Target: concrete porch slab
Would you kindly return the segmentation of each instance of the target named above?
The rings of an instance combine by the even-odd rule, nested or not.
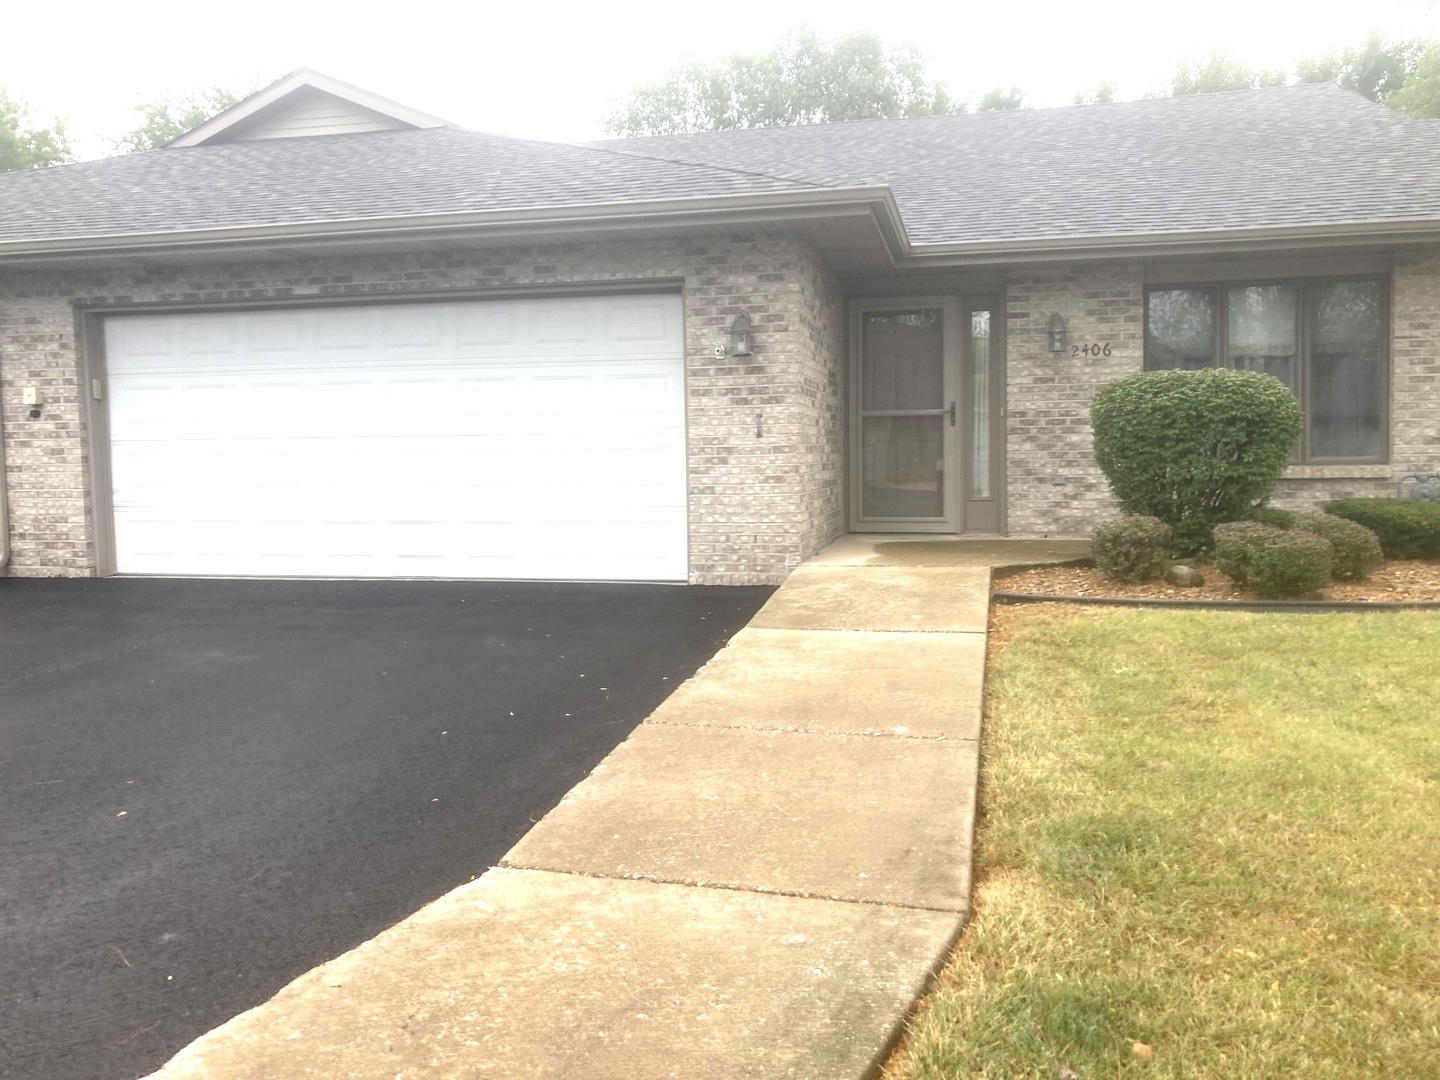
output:
[[[989,567],[857,567],[806,563],[797,568],[752,620],[751,627],[774,629],[843,630],[982,633],[987,627]]]
[[[651,715],[649,723],[861,734],[891,734],[959,739],[978,739],[985,656],[984,634],[845,632],[750,628],[744,629]]]
[[[974,743],[925,739],[683,727],[645,723],[624,742],[506,855],[503,866],[912,906],[961,912],[968,910],[977,756]]]
[[[1089,558],[1091,541],[1081,538],[1020,539],[1000,538],[938,537],[932,535],[850,534],[839,538],[806,563],[812,566],[889,566],[986,567],[1047,564]]]
[[[441,1077],[734,1080],[785,1077],[830,1080],[868,1075],[960,928],[954,914],[512,870],[495,870],[456,890],[366,944],[298,978],[268,1002],[205,1035],[153,1076],[167,1080],[273,1080],[280,1077],[345,1077],[349,1080],[430,1080]]]

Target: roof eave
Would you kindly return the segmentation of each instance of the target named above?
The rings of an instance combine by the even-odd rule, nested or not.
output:
[[[1420,244],[1440,241],[1440,218],[1366,220],[1300,225],[1121,234],[1077,237],[1047,237],[1017,240],[914,244],[897,260],[897,267],[906,269],[1097,261],[1118,261],[1172,257],[1256,253],[1282,249],[1292,251],[1327,250],[1362,246]]]
[[[687,225],[752,224],[860,213],[873,215],[892,261],[911,247],[890,189],[883,187],[805,189],[780,192],[528,208],[307,221],[249,226],[0,241],[0,266],[31,261],[100,257],[147,256],[224,249],[239,251],[279,246],[327,249],[391,240],[567,237],[649,227],[682,228]]]

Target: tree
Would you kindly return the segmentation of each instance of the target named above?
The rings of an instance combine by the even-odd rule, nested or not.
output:
[[[1251,69],[1222,50],[1217,50],[1202,62],[1183,62],[1176,67],[1172,80],[1171,95],[1178,96],[1258,88],[1284,85],[1287,81],[1287,73],[1277,70]]]
[[[1005,111],[1018,110],[1024,108],[1024,93],[1020,88],[1012,86],[1008,91],[1000,87],[993,89],[985,94],[977,104],[977,111]]]
[[[74,161],[74,156],[63,122],[58,120],[50,127],[40,127],[35,125],[33,116],[24,100],[12,97],[7,91],[0,89],[0,171],[11,171],[37,168]]]
[[[1117,97],[1117,88],[1115,83],[1107,80],[1100,83],[1091,91],[1078,91],[1074,97],[1074,105],[1084,105],[1116,102]]]
[[[1417,63],[1414,71],[1403,87],[1391,94],[1386,103],[1416,118],[1440,119],[1440,42],[1430,46]]]
[[[186,93],[172,93],[135,105],[135,110],[142,118],[143,122],[115,143],[116,153],[133,153],[159,149],[181,135],[235,104],[253,91],[220,85]]]
[[[634,90],[605,120],[606,130],[615,135],[633,136],[963,112],[964,104],[952,101],[944,85],[927,78],[923,53],[914,45],[886,46],[877,35],[861,31],[831,42],[803,28],[786,36],[773,50],[758,54],[735,54],[716,63],[693,62],[672,71],[663,81]]]
[[[1360,48],[1348,48],[1322,56],[1304,58],[1298,63],[1297,76],[1301,82],[1311,83],[1332,81],[1373,101],[1385,103],[1415,75],[1418,65],[1433,43],[1422,39],[1388,40],[1373,32]]]

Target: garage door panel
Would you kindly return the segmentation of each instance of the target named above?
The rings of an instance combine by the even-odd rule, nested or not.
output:
[[[682,328],[677,296],[416,305],[328,310],[112,318],[107,324],[117,561],[120,572],[385,576],[684,579],[686,559]]]

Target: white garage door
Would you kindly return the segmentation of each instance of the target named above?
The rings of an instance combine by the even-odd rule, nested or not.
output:
[[[120,573],[290,576],[684,580],[687,569],[682,312],[679,296],[614,296],[118,317],[106,320],[117,568]]]

